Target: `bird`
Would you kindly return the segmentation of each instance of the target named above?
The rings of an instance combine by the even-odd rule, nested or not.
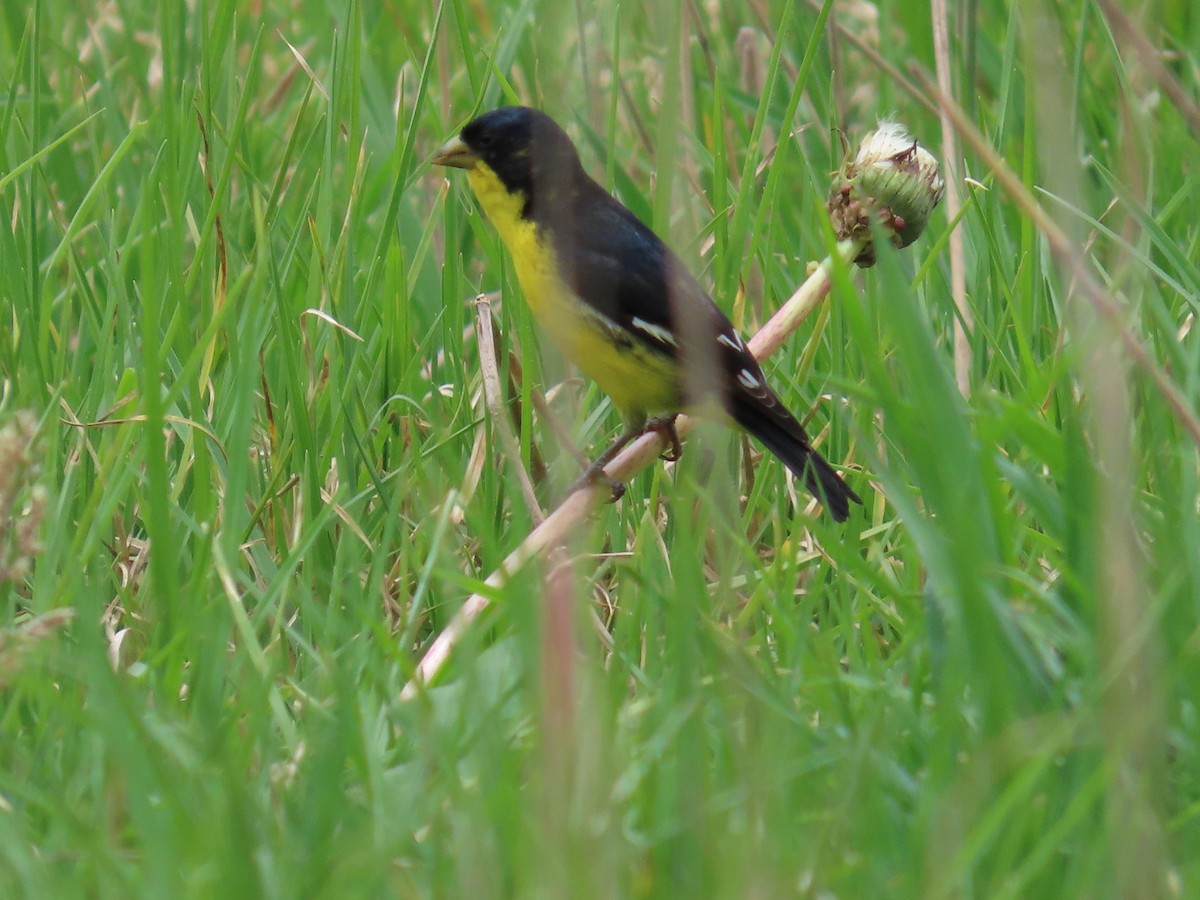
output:
[[[667,444],[664,459],[678,459],[682,449],[673,426],[680,411],[733,421],[780,459],[839,522],[848,519],[851,504],[862,501],[812,445],[804,428],[773,391],[744,339],[675,253],[646,224],[588,175],[569,135],[547,113],[525,106],[504,106],[474,117],[434,153],[433,164],[464,170],[474,196],[511,255],[521,290],[536,321],[559,351],[601,387],[624,418],[622,435],[584,472],[583,483],[606,478],[604,468],[628,442],[650,429],[659,433]],[[614,484],[614,497],[624,488]]]

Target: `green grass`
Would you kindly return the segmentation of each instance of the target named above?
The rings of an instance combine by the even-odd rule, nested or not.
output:
[[[853,141],[884,114],[896,114],[928,147],[941,148],[940,120],[833,27],[839,21],[872,43],[870,21],[785,2],[652,5],[521,3],[294,3],[285,14],[234,2],[98,4],[88,19],[62,0],[36,0],[0,10],[0,480],[0,897],[451,897],[1185,897],[1200,891],[1200,530],[1196,444],[1145,368],[1133,367],[1032,219],[968,149],[962,234],[971,314],[968,399],[955,386],[947,218],[939,213],[922,241],[862,274],[842,273],[829,302],[766,368],[867,503],[844,527],[816,515],[778,462],[719,428],[700,431],[672,473],[659,464],[571,539],[566,570],[532,562],[500,589],[427,693],[400,700],[423,649],[533,526],[482,402],[472,298],[496,290],[501,353],[520,352],[521,451],[548,464],[539,495],[551,507],[578,470],[529,397],[572,374],[539,344],[503,250],[457,176],[428,168],[431,152],[473,113],[512,100],[544,106],[576,136],[587,167],[668,237],[747,333],[759,326],[831,246],[823,204],[845,131]],[[999,155],[1086,254],[1086,266],[1126,311],[1127,328],[1195,412],[1200,389],[1199,133],[1090,1],[1017,6],[988,0],[962,6],[950,34],[955,96]],[[1193,102],[1200,92],[1200,16],[1185,0],[1163,0],[1143,27]],[[878,6],[879,54],[900,69],[935,67],[928,11],[887,2]],[[618,424],[593,385],[572,381],[550,401],[567,432],[594,454]]]

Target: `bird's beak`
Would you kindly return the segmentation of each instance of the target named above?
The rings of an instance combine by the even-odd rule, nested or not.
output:
[[[441,146],[434,156],[432,162],[437,165],[466,169],[470,168],[477,162],[478,157],[457,134]]]

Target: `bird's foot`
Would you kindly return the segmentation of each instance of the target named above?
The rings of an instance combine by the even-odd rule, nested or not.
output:
[[[662,459],[669,462],[674,462],[680,459],[683,451],[675,426],[677,414],[673,414],[668,416],[654,417],[647,420],[644,429],[646,433],[653,432],[658,434],[668,445],[661,455]]]
[[[608,502],[614,503],[621,499],[627,490],[625,484],[607,475],[604,471],[603,467],[592,464],[569,489],[568,494],[572,494],[579,490],[590,489],[599,484],[607,485],[611,493]]]
[[[629,442],[641,434],[641,429],[632,425],[626,429],[584,472],[571,488],[570,493],[599,484],[607,484],[611,492],[610,502],[615,502],[623,496],[627,487],[606,473],[605,468]]]

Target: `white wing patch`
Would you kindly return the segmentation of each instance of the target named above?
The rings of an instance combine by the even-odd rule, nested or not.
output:
[[[745,350],[745,344],[740,336],[735,331],[732,335],[720,334],[717,339],[718,343],[723,344],[736,352],[741,352]]]
[[[742,369],[737,373],[737,378],[740,384],[745,388],[752,391],[762,387],[762,383],[753,373],[746,369]]]
[[[659,342],[674,347],[678,345],[673,335],[669,330],[665,328],[646,321],[638,317],[633,317],[630,324]]]

